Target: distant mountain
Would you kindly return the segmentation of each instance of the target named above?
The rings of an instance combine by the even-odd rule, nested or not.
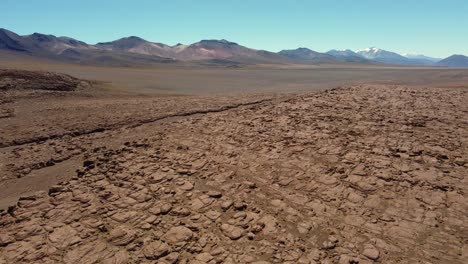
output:
[[[297,61],[309,63],[333,63],[340,62],[340,60],[333,56],[328,54],[326,54],[311,50],[307,48],[296,48],[298,49],[288,50],[283,50],[278,53],[281,55]]]
[[[347,50],[348,51],[342,51],[332,50],[326,53],[322,53],[305,48],[299,48],[292,50],[283,50],[278,53],[282,55],[296,61],[304,63],[313,64],[333,64],[352,63],[367,64],[371,62],[357,54],[351,54],[355,52]]]
[[[330,55],[341,59],[347,62],[369,63],[370,63],[370,61],[359,54],[351,50],[347,49],[345,50],[331,50],[325,53]]]
[[[253,49],[242,46],[234,42],[231,42],[223,39],[221,40],[203,40],[179,49],[176,54],[176,58],[183,61],[204,60],[220,59],[227,60],[225,59],[246,63],[252,63],[273,62],[284,63],[288,62],[287,58],[271,52]]]
[[[405,53],[401,55],[403,56],[410,59],[425,60],[433,62],[437,62],[443,59],[439,58],[436,58],[423,55],[419,54],[413,54]]]
[[[373,47],[371,48],[362,49],[355,52],[367,59],[379,62],[391,64],[408,65],[432,65],[433,61],[421,58],[409,58],[401,55],[397,53]]]
[[[18,58],[26,54],[29,58],[36,57],[83,64],[121,66],[145,65],[180,62],[184,64],[188,62],[201,65],[212,65],[228,67],[235,67],[240,65],[253,64],[344,64],[350,63],[355,64],[386,63],[398,65],[433,65],[439,59],[420,55],[400,54],[376,48],[361,49],[356,52],[349,50],[331,50],[325,53],[321,53],[307,48],[301,48],[281,51],[277,53],[261,50],[252,49],[227,40],[203,40],[189,45],[179,44],[172,46],[161,43],[153,42],[134,36],[127,37],[108,42],[101,42],[93,45],[68,37],[59,37],[38,33],[22,36],[5,29],[0,29],[0,50],[2,56]],[[464,56],[456,55],[437,63],[436,66],[449,66],[460,67],[465,66]]]
[[[76,49],[96,49],[91,45],[89,45],[83,42],[70,38],[66,37],[56,37],[52,35],[46,35],[38,33],[34,33],[30,35],[20,36],[10,31],[4,29],[0,29],[0,48],[15,51],[44,54],[46,53],[55,54],[59,54],[64,51],[71,48]]]
[[[359,54],[349,49],[343,50],[337,50],[333,49],[327,52],[326,53],[333,56],[338,57],[351,57],[355,56],[358,57],[362,57]]]
[[[171,58],[175,59],[175,55],[176,51],[173,47],[160,43],[156,43],[147,41],[138,37],[132,36],[130,37],[122,38],[111,42],[107,42],[97,43],[95,46],[96,48],[101,49],[113,51],[126,52],[141,54],[157,56]]]
[[[0,50],[37,57],[46,59],[94,65],[126,66],[139,65],[143,65],[173,62],[172,59],[165,58],[158,56],[150,56],[118,51],[110,51],[67,37],[57,37],[53,35],[48,35],[37,33],[29,35],[21,36],[4,29],[0,29]]]
[[[189,45],[182,49],[178,53],[178,58],[182,60],[196,60],[219,59],[226,59],[238,56],[242,57],[243,56],[254,56],[256,53],[256,51],[239,45],[239,44],[222,39],[223,40],[203,40],[199,42]]]
[[[27,48],[21,43],[22,41],[21,36],[18,35],[12,32],[5,29],[0,29],[0,49],[4,50],[8,50],[22,52],[27,52]]]
[[[29,45],[35,48],[33,49],[44,50],[55,54],[59,54],[64,51],[71,48],[76,49],[95,49],[94,47],[85,43],[71,38],[65,37],[56,37],[52,35],[46,35],[38,33],[36,33],[29,35],[22,37],[25,42]]]
[[[398,64],[409,64],[410,60],[410,59],[407,58],[400,55],[396,53],[384,50],[378,48],[372,47],[373,48],[369,48],[358,50],[357,49],[356,53],[365,58],[376,61],[385,63]]]
[[[97,48],[112,51],[116,51],[158,56],[170,58],[183,61],[214,60],[222,60],[220,61],[212,61],[209,63],[218,62],[229,60],[243,62],[250,62],[255,63],[276,61],[281,62],[286,59],[277,54],[264,51],[259,51],[242,46],[236,43],[225,40],[205,40],[189,45],[178,44],[174,46],[170,46],[160,43],[150,42],[140,38],[132,36],[132,37],[123,38],[115,41],[103,43],[99,43],[95,45]]]
[[[454,67],[468,67],[468,57],[463,55],[453,55],[440,61],[436,63],[437,66]]]

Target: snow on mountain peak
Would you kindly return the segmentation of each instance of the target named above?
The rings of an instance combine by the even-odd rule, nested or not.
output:
[[[368,48],[357,50],[356,53],[359,54],[364,57],[369,59],[373,59],[380,56],[381,54],[386,53],[384,50],[378,48],[372,47],[370,48]]]
[[[360,49],[355,52],[357,53],[364,52],[368,53],[372,52],[373,53],[381,51],[381,49],[374,47],[369,47],[371,48]]]

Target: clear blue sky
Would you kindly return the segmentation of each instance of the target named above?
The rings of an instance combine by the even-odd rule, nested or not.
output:
[[[319,51],[326,51],[330,49],[357,49],[373,46],[402,53],[407,52],[443,57],[456,53],[468,55],[468,0],[216,0],[137,0],[131,1],[111,0],[0,0],[0,26],[23,35],[37,32],[72,37],[93,44],[97,42],[112,40],[126,36],[135,35],[151,41],[160,42],[172,45],[180,42],[186,44],[196,42],[202,39],[227,39],[252,48],[276,51],[301,47],[306,47]]]

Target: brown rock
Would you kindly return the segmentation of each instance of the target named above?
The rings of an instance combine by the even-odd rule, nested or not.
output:
[[[267,235],[276,233],[277,231],[276,226],[277,222],[276,218],[270,215],[265,215],[258,221],[263,227],[263,233]]]
[[[118,222],[123,223],[127,222],[128,221],[137,215],[137,212],[133,211],[123,211],[121,212],[120,212],[113,214],[110,218]]]
[[[167,255],[170,249],[169,247],[166,243],[158,241],[151,241],[153,242],[146,243],[144,246],[142,251],[144,255],[147,259],[153,259],[151,260],[157,259],[166,255]]]
[[[455,159],[454,162],[456,165],[463,166],[466,164],[466,160],[465,160],[462,158],[459,157]]]
[[[372,260],[376,260],[379,259],[380,253],[376,248],[372,246],[369,246],[364,249],[362,254],[368,258]]]
[[[221,213],[218,212],[213,210],[208,211],[206,214],[205,212],[205,216],[211,220],[213,220],[213,221],[217,219],[221,216]]]
[[[212,191],[208,191],[207,195],[210,197],[215,198],[220,198],[222,197],[222,193],[217,191],[211,190]]]
[[[232,225],[226,224],[222,224],[221,227],[222,232],[231,239],[234,240],[236,240],[240,238],[245,234],[245,230],[241,228]]]
[[[67,225],[60,228],[55,229],[54,232],[49,235],[49,239],[53,245],[59,249],[64,249],[73,244],[78,243],[81,239],[77,235],[77,231],[71,227]]]
[[[182,226],[178,226],[176,227],[172,227],[164,236],[164,238],[167,242],[172,243],[184,242],[190,240],[193,236],[193,232],[189,229],[186,227]]]
[[[119,226],[119,227],[112,229],[109,234],[108,241],[112,244],[118,246],[123,246],[128,244],[133,241],[136,237],[136,232],[129,228],[124,226]]]
[[[100,240],[92,242],[83,244],[66,253],[63,259],[63,262],[72,264],[79,263],[96,263],[100,261],[105,259],[105,257],[109,254],[109,250],[106,243]]]
[[[125,264],[130,263],[129,260],[129,253],[124,249],[123,249],[116,252],[111,252],[103,258],[102,261],[103,264]]]
[[[332,249],[336,247],[336,244],[331,241],[324,241],[321,248],[324,249]]]
[[[4,250],[2,250],[0,255],[2,255],[10,261],[9,263],[21,263],[19,262],[32,263],[37,262],[37,260],[42,258],[46,256],[45,250],[40,250],[40,247],[36,248],[34,244],[29,242],[24,241],[20,241],[7,245]]]
[[[173,264],[178,262],[179,258],[179,253],[175,252],[173,252],[160,259],[160,261],[158,263],[160,262],[162,264]]]
[[[2,247],[7,246],[7,245],[12,243],[15,242],[15,239],[11,236],[5,233],[1,233],[0,236],[0,247]]]
[[[149,209],[149,212],[156,215],[162,214],[164,215],[168,213],[172,210],[172,204],[168,203],[160,203],[162,204],[158,204]]]
[[[233,204],[234,203],[230,200],[228,200],[221,203],[221,208],[225,211],[229,209]]]
[[[234,208],[237,210],[241,211],[246,209],[247,208],[247,204],[246,204],[242,202],[235,202],[234,204]]]
[[[210,254],[206,252],[202,253],[201,253],[196,256],[195,255],[195,259],[204,263],[207,263],[214,259],[214,257]]]

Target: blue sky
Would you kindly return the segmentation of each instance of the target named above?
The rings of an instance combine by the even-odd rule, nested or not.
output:
[[[163,0],[131,1],[111,0],[0,0],[1,15],[0,26],[23,35],[37,32],[72,37],[92,44],[102,41],[109,41],[126,36],[135,35],[151,41],[169,44],[197,42],[202,39],[227,39],[249,47],[273,51],[303,47],[319,51],[326,51],[330,49],[359,49],[373,46],[402,53],[406,52],[417,53],[439,57],[445,57],[455,53],[468,55],[468,0],[288,0]]]

